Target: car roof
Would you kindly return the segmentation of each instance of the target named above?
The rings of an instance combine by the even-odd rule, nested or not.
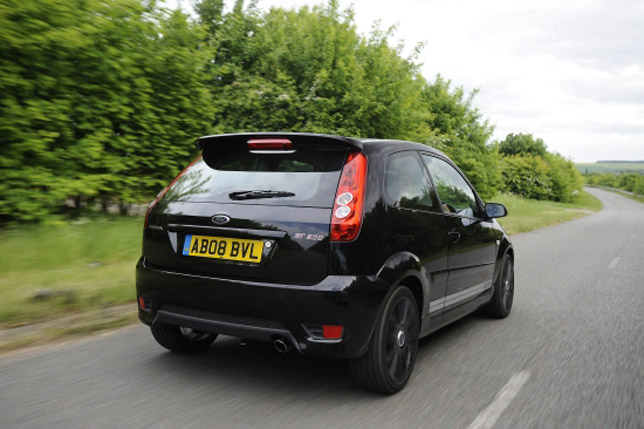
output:
[[[417,150],[424,151],[440,155],[446,157],[444,153],[437,149],[429,145],[420,143],[402,140],[390,139],[359,139],[363,143],[363,147],[376,146],[388,146],[396,150]]]

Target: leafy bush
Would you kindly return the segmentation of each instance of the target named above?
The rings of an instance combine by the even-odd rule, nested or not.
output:
[[[582,190],[583,184],[583,178],[572,161],[566,159],[558,154],[547,153],[544,158],[548,166],[548,174],[551,184],[550,194],[547,199],[560,202],[571,202],[576,194]]]
[[[509,134],[506,139],[497,145],[499,152],[502,156],[501,163],[503,182],[502,189],[508,192],[534,199],[545,199],[560,202],[570,202],[582,190],[583,178],[572,161],[566,159],[558,153],[551,153],[546,150],[546,146],[542,139],[536,139],[530,134]]]
[[[502,158],[501,163],[501,170],[503,181],[502,190],[506,192],[521,196],[527,198],[542,200],[548,199],[552,192],[552,183],[548,164],[542,157],[533,155],[510,155]]]

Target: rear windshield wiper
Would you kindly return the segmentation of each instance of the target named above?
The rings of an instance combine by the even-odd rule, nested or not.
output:
[[[241,191],[233,192],[229,193],[229,197],[233,200],[260,199],[267,198],[271,198],[288,197],[295,196],[295,193],[286,191],[260,190],[253,190],[249,191]]]

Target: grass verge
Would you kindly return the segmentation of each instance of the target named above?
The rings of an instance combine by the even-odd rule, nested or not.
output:
[[[502,203],[507,207],[509,215],[498,220],[504,228],[510,235],[529,231],[551,225],[575,219],[597,211],[603,207],[601,203],[595,196],[583,191],[573,203],[560,203],[549,201],[541,201],[525,199],[512,195],[506,194],[498,195],[496,198],[489,200]]]
[[[124,218],[116,217],[91,220],[59,225],[28,226],[0,232],[0,329],[45,321],[69,315],[135,301],[134,268],[141,250],[142,222],[140,218]]]

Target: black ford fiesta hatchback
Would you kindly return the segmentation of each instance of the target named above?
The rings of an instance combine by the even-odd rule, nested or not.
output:
[[[273,342],[278,351],[293,349],[305,355],[349,358],[355,382],[369,389],[394,394],[406,385],[414,365],[419,338],[483,306],[492,317],[506,317],[511,310],[514,289],[513,250],[510,241],[494,218],[507,215],[504,205],[484,204],[463,174],[444,154],[425,145],[401,141],[363,140],[327,135],[284,133],[211,135],[196,140],[202,154],[159,194],[150,206],[145,220],[143,254],[138,263],[136,281],[140,320],[149,325],[156,342],[173,351],[187,353],[204,350],[221,334]]]

